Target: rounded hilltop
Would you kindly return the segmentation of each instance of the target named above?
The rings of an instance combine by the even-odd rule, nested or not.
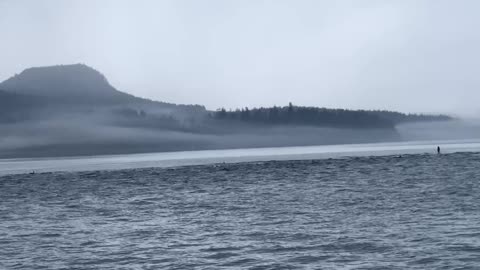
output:
[[[68,100],[72,99],[78,102],[85,101],[108,101],[106,100],[117,101],[131,96],[127,94],[117,91],[114,87],[110,85],[105,76],[98,71],[84,64],[73,64],[71,65],[61,65],[29,68],[1,83],[0,88],[8,91],[23,94],[64,99]]]
[[[28,68],[4,81],[0,83],[0,89],[7,93],[18,95],[31,100],[40,100],[49,104],[67,106],[95,106],[99,108],[104,105],[134,106],[138,105],[142,107],[148,106],[154,108],[154,110],[192,110],[198,112],[205,112],[205,107],[198,105],[186,105],[169,103],[147,99],[135,96],[118,90],[110,84],[104,75],[95,69],[83,63],[60,65]]]

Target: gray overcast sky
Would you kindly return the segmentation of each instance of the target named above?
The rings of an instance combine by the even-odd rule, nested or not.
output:
[[[480,117],[480,15],[480,1],[459,0],[455,1],[439,0],[350,0],[275,0],[268,1],[254,0],[150,0],[0,0],[0,81],[29,67],[61,64],[84,63],[104,73],[112,84],[120,90],[144,97],[170,102],[204,104],[207,108],[282,105],[289,103],[330,107],[398,110],[406,112],[443,112]]]

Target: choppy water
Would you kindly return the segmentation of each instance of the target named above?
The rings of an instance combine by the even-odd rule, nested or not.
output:
[[[336,159],[246,163],[154,169],[13,175],[0,177],[0,269],[376,269],[477,269],[480,264],[480,155],[475,153],[457,153],[444,155],[422,155],[363,157]]]

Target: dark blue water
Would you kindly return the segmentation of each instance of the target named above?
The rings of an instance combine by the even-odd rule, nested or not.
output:
[[[144,169],[4,176],[0,178],[0,269],[477,269],[480,264],[480,155],[475,153],[456,153],[444,155],[413,155],[314,160],[262,162],[155,169]]]

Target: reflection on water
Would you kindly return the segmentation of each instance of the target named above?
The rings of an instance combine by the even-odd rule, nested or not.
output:
[[[135,168],[164,167],[210,164],[226,162],[231,163],[276,160],[297,160],[331,158],[351,156],[393,155],[398,154],[431,153],[436,153],[436,146],[441,144],[443,153],[450,153],[458,151],[480,151],[480,141],[474,140],[453,141],[411,142],[338,145],[311,146],[299,147],[287,147],[265,148],[218,150],[137,154],[68,158],[55,158],[0,160],[0,175],[19,173],[38,172],[69,171],[109,170]]]
[[[473,153],[456,153],[441,155],[405,155],[293,161],[275,161],[168,168],[13,175],[0,177],[0,269],[288,269],[475,269],[480,263],[480,168],[480,155]]]

